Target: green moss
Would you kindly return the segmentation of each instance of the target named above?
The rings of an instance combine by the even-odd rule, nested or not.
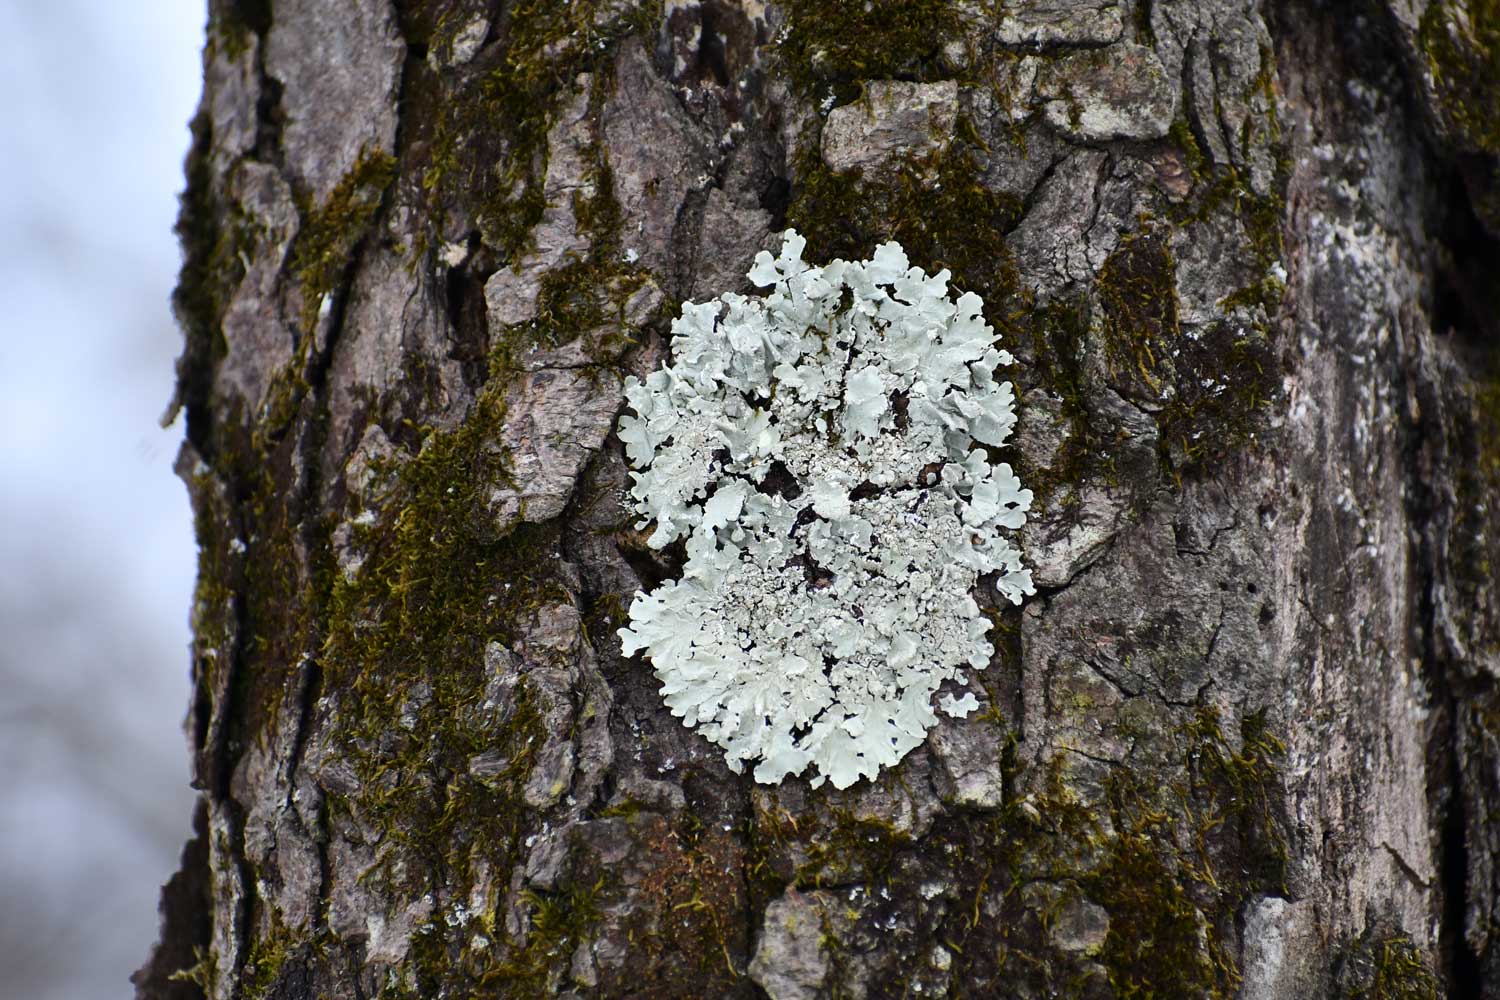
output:
[[[1242,906],[1256,893],[1284,891],[1286,852],[1282,820],[1276,810],[1284,745],[1266,729],[1263,713],[1242,720],[1240,746],[1236,749],[1225,740],[1216,711],[1204,708],[1181,730],[1183,779],[1160,786],[1138,780],[1127,772],[1116,773],[1110,784],[1111,821],[1120,834],[1111,841],[1107,861],[1084,880],[1090,892],[1110,912],[1111,924],[1101,958],[1117,996],[1233,996],[1240,978],[1234,955],[1236,919]]]
[[[639,857],[648,859],[649,871],[639,882],[644,904],[621,928],[631,948],[622,968],[601,985],[601,995],[627,995],[645,989],[664,997],[728,996],[740,980],[748,931],[743,847],[733,834],[689,812],[671,818],[643,816],[632,823]],[[601,872],[601,877],[613,879],[610,872]]]
[[[774,808],[760,817],[754,832],[771,870],[765,873],[776,881],[806,888],[845,884],[855,881],[882,882],[887,878],[897,857],[913,844],[911,836],[886,820],[867,815],[857,815],[844,806],[795,816]]]
[[[492,491],[509,486],[509,457],[496,444],[505,416],[503,365],[492,362],[492,375],[463,424],[451,431],[429,431],[418,454],[385,469],[393,484],[377,522],[362,529],[356,540],[366,559],[352,580],[336,573],[329,594],[327,636],[322,652],[324,688],[341,698],[336,734],[359,778],[359,790],[345,808],[378,825],[391,848],[386,875],[405,893],[421,894],[430,878],[462,896],[481,861],[493,871],[506,871],[523,857],[522,840],[541,823],[522,792],[547,735],[537,693],[523,675],[497,704],[487,703],[493,678],[484,653],[488,644],[515,645],[540,607],[572,600],[558,575],[558,526],[525,524],[497,529],[489,502]],[[551,947],[536,952],[569,914],[583,921],[585,897],[565,887],[562,896],[533,899],[543,927],[523,949],[503,939],[500,917],[482,914],[489,943],[479,948],[466,929],[437,924],[425,934],[411,964],[417,995],[431,995],[476,979],[491,984],[482,996],[516,995],[505,984],[530,977]],[[475,774],[469,762],[481,753],[503,762],[498,773]]]
[[[1268,332],[1262,325],[1242,329],[1225,322],[1211,326],[1200,338],[1185,345],[1178,366],[1177,392],[1159,415],[1163,446],[1172,466],[1177,472],[1202,470],[1255,437],[1267,404],[1279,390],[1279,372]]]
[[[1156,409],[1164,461],[1176,473],[1198,469],[1224,456],[1253,436],[1265,403],[1276,394],[1279,379],[1274,353],[1265,324],[1226,320],[1213,323],[1194,337],[1185,337],[1179,325],[1175,262],[1164,229],[1149,225],[1140,232],[1126,236],[1102,268],[1097,283],[1105,361],[1112,383],[1125,395]],[[1279,281],[1265,279],[1274,289],[1260,283],[1220,303],[1226,309],[1262,304],[1280,293]]]
[[[1066,437],[1046,468],[1034,464],[1026,454],[1017,455],[1023,480],[1035,494],[1038,508],[1048,508],[1059,495],[1076,499],[1077,493],[1071,489],[1091,474],[1113,479],[1113,449],[1100,437],[1090,419],[1085,364],[1090,327],[1090,313],[1087,301],[1081,298],[1057,299],[1029,308],[1025,333],[1030,349],[1031,373],[1038,385],[1058,399]]]
[[[1158,401],[1171,375],[1171,356],[1180,341],[1176,284],[1176,265],[1163,231],[1148,227],[1141,232],[1123,237],[1100,271],[1096,288],[1101,306],[1105,358],[1112,378],[1127,395],[1150,402]]]
[[[224,202],[218,194],[210,151],[213,145],[212,125],[206,112],[200,112],[191,123],[193,145],[186,162],[186,186],[175,228],[183,249],[183,261],[172,300],[186,340],[179,368],[178,398],[191,408],[208,398],[214,364],[228,353],[221,326],[230,298],[245,275],[245,259],[254,242],[255,230],[236,206]]]
[[[225,54],[232,59],[238,59],[248,48],[253,37],[264,38],[271,28],[271,11],[270,0],[228,0],[228,2],[210,5],[209,46],[222,46]]]
[[[236,597],[242,569],[232,547],[232,512],[216,490],[212,473],[205,469],[190,474],[189,491],[193,500],[195,535],[198,542],[197,576],[192,609],[194,683],[201,699],[217,689],[224,672],[231,669],[237,628]]]
[[[1450,465],[1454,470],[1455,497],[1452,507],[1453,524],[1449,534],[1447,563],[1451,579],[1459,591],[1455,604],[1459,619],[1469,631],[1473,655],[1500,653],[1500,641],[1482,627],[1486,608],[1493,607],[1496,559],[1500,557],[1500,541],[1495,528],[1493,509],[1495,497],[1500,496],[1500,356],[1489,359],[1486,370],[1479,371],[1471,384],[1467,413],[1460,411],[1445,427]]]
[[[562,343],[595,326],[618,329],[619,309],[644,278],[618,260],[619,215],[602,150],[596,150],[595,195],[573,206],[595,246],[545,282],[537,323],[497,339],[488,359],[489,378],[463,424],[450,431],[387,427],[394,440],[421,440],[419,452],[378,469],[387,484],[375,522],[357,527],[354,542],[365,561],[350,579],[332,565],[329,523],[300,518],[293,439],[321,426],[306,378],[310,337],[274,381],[267,410],[218,462],[243,508],[247,550],[243,580],[227,539],[210,549],[212,597],[242,594],[243,652],[235,697],[250,730],[264,731],[306,650],[315,650],[320,689],[341,700],[331,733],[359,780],[351,799],[330,792],[327,808],[375,823],[382,835],[382,864],[367,877],[387,880],[396,899],[448,886],[460,897],[480,869],[507,870],[523,856],[522,841],[540,822],[521,794],[546,736],[539,693],[518,677],[501,704],[487,704],[495,679],[484,662],[487,644],[513,645],[543,605],[572,600],[558,578],[557,525],[498,527],[490,504],[493,491],[510,487],[509,456],[497,445],[517,350],[529,342]],[[555,964],[555,952],[592,919],[588,894],[564,881],[557,893],[532,897],[534,931],[524,944],[505,940],[496,900],[478,918],[488,945],[465,929],[439,920],[415,939],[405,975],[416,995],[432,995],[467,981],[487,983],[482,996],[530,995]],[[310,207],[292,258],[313,322],[317,300],[341,278],[351,251],[370,224],[396,167],[390,157],[365,155],[322,206]],[[502,763],[498,772],[473,773],[469,762],[481,753]],[[602,286],[610,293],[602,300],[580,297],[577,288]],[[300,570],[305,549],[313,551],[313,568]],[[424,372],[406,372],[419,392]],[[216,632],[225,635],[236,620],[231,614]],[[596,110],[605,91],[596,76]],[[298,436],[285,433],[299,419]]]
[[[1131,12],[1132,23],[1136,33],[1136,41],[1143,45],[1155,46],[1156,40],[1154,30],[1151,24],[1151,14],[1154,0],[1138,0],[1133,6]]]
[[[601,903],[606,881],[601,879],[589,884],[570,883],[548,892],[522,891],[521,900],[526,908],[530,925],[523,948],[508,948],[498,941],[479,949],[468,947],[463,956],[464,976],[455,983],[481,991],[478,996],[511,997],[549,995],[556,992],[550,983],[568,963],[574,950],[601,918]]]
[[[1241,719],[1238,748],[1232,747],[1223,736],[1217,711],[1203,708],[1186,729],[1190,742],[1189,772],[1192,792],[1217,823],[1207,830],[1237,849],[1241,859],[1255,859],[1255,865],[1243,864],[1236,875],[1248,890],[1251,885],[1280,890],[1285,886],[1287,858],[1286,834],[1278,803],[1282,801],[1281,770],[1286,754],[1286,744],[1269,729],[1264,709]]]
[[[1341,1000],[1435,1000],[1444,994],[1439,981],[1424,960],[1422,954],[1405,934],[1380,933],[1373,926],[1365,932],[1341,958],[1336,967],[1337,997]]]
[[[216,976],[216,962],[213,952],[204,950],[201,946],[194,946],[195,964],[169,974],[168,982],[191,983],[199,989],[204,997],[213,996]]]
[[[986,302],[986,316],[1004,341],[1011,341],[1024,318],[1016,298],[1018,279],[1004,236],[1018,223],[1022,206],[1017,198],[987,190],[980,181],[983,175],[976,158],[984,146],[970,121],[962,117],[956,124],[952,146],[923,157],[904,160],[868,177],[858,172],[835,174],[823,161],[811,136],[803,138],[801,155],[794,166],[792,195],[786,222],[805,236],[822,258],[867,259],[877,245],[892,240],[900,243],[912,261],[930,272],[948,267],[956,289],[978,293]]]
[[[1065,755],[1054,756],[1043,774],[1027,777],[1018,764],[1013,735],[1003,758],[1006,807],[1001,812],[957,817],[921,839],[923,856],[940,858],[961,903],[939,932],[955,955],[955,978],[980,989],[1075,995],[1101,965],[1114,996],[1232,996],[1238,985],[1236,920],[1245,903],[1257,894],[1283,890],[1285,820],[1276,812],[1283,748],[1258,714],[1243,720],[1238,747],[1226,741],[1215,713],[1204,710],[1170,733],[1158,734],[1155,743],[1172,751],[1156,760],[1136,760],[1112,768],[1102,805],[1088,804],[1073,791]],[[1110,928],[1090,967],[1051,943],[1049,929],[1063,903],[1082,897],[1105,908]],[[972,947],[975,936],[994,947]]]
[[[1426,8],[1419,26],[1418,39],[1436,90],[1440,113],[1459,137],[1460,145],[1492,155],[1500,155],[1500,104],[1495,100],[1500,91],[1500,0],[1437,0]]]
[[[322,589],[316,580],[328,554],[318,541],[319,522],[302,517],[304,501],[295,441],[288,437],[268,439],[254,426],[246,428],[242,409],[237,403],[224,421],[212,467],[206,464],[189,475],[199,553],[193,616],[195,685],[199,726],[215,708],[226,724],[221,738],[232,756],[251,742],[270,737],[284,696],[295,684],[310,652],[319,645]],[[210,706],[210,698],[225,690],[224,705]],[[213,756],[221,747],[207,744],[202,748]],[[208,780],[220,780],[225,775],[203,775]]]
[[[301,290],[303,329],[310,332],[315,325],[323,297],[334,290],[350,264],[350,255],[373,219],[385,191],[396,175],[396,162],[388,153],[366,149],[362,151],[351,170],[341,179],[321,205],[301,205],[302,224],[292,249],[292,267]]]
[[[307,933],[294,932],[285,926],[273,911],[269,931],[251,937],[244,962],[240,969],[241,995],[247,1000],[265,1000],[285,995],[284,974],[299,975],[310,966],[325,959],[330,936],[326,930]]]
[[[439,224],[451,207],[464,206],[463,215],[474,218],[486,243],[513,260],[529,246],[530,235],[545,208],[543,190],[547,158],[546,137],[553,115],[568,92],[568,85],[581,73],[608,72],[617,43],[634,33],[647,38],[661,19],[660,2],[646,2],[620,15],[613,0],[581,0],[563,5],[550,0],[523,0],[511,5],[498,33],[506,47],[460,77],[455,92],[435,95],[432,111],[435,121],[427,147],[429,154],[422,181]]]
[[[1185,117],[1180,114],[1172,123],[1169,130],[1169,137],[1183,152],[1186,158],[1190,175],[1195,183],[1202,181],[1208,172],[1209,165]]]
[[[1218,715],[1206,708],[1172,729],[1132,737],[1143,751],[1108,771],[1102,799],[1075,791],[1072,754],[1055,754],[1033,773],[1021,764],[1017,734],[1007,734],[1000,763],[1004,806],[996,810],[957,810],[942,815],[916,840],[871,817],[839,810],[792,814],[777,806],[774,794],[761,802],[747,836],[746,878],[757,907],[787,890],[862,885],[871,896],[850,919],[882,921],[898,912],[913,955],[940,943],[953,955],[952,982],[965,984],[963,995],[1094,995],[1105,984],[1119,997],[1233,996],[1239,982],[1237,921],[1246,903],[1257,895],[1284,891],[1285,819],[1280,814],[1283,747],[1258,713],[1241,720],[1238,741],[1226,739]],[[1102,944],[1083,957],[1053,940],[1055,923],[1064,906],[1081,900],[1104,907],[1111,922]],[[837,978],[839,941],[827,942]],[[894,983],[907,970],[881,970]]]
[[[369,555],[352,582],[339,575],[332,588],[329,631],[323,654],[328,686],[352,699],[344,714],[353,721],[355,741],[372,749],[396,742],[426,755],[416,772],[466,773],[468,757],[493,746],[494,734],[462,725],[462,716],[481,699],[487,680],[484,651],[490,641],[509,643],[518,639],[535,608],[568,598],[555,576],[557,528],[524,524],[497,536],[487,494],[508,484],[507,456],[493,445],[504,417],[503,389],[494,383],[485,388],[466,422],[455,431],[429,433],[419,454],[397,469],[396,504],[359,540]],[[401,753],[378,751],[364,762],[380,773],[400,762]],[[409,702],[416,684],[430,687],[429,701],[415,708]],[[516,725],[527,715],[525,686],[518,688]]]
[[[603,339],[592,347],[589,358],[600,367],[610,367],[635,340],[625,318],[625,305],[650,277],[647,269],[624,261],[621,235],[624,217],[614,193],[613,175],[603,144],[595,138],[582,157],[589,164],[584,186],[591,194],[575,193],[572,206],[579,233],[589,237],[588,249],[543,275],[538,293],[536,318],[508,331],[499,347],[513,357],[526,346],[556,347],[586,333],[604,330]],[[595,115],[600,111],[612,83],[602,74],[594,78],[590,102]]]
[[[1269,194],[1256,194],[1241,169],[1231,164],[1210,164],[1184,117],[1173,122],[1168,138],[1183,151],[1194,185],[1184,200],[1167,207],[1160,219],[1143,219],[1140,232],[1126,237],[1101,270],[1098,281],[1108,368],[1121,389],[1157,411],[1163,461],[1174,476],[1202,470],[1254,439],[1269,400],[1279,391],[1279,368],[1271,331],[1286,289],[1274,273],[1283,258],[1284,192],[1290,169],[1277,116],[1273,53],[1262,47],[1260,70],[1249,91],[1266,106],[1264,116],[1248,115],[1237,141],[1246,158],[1263,138],[1273,163]],[[1216,303],[1223,316],[1190,337],[1183,336],[1179,326],[1174,267],[1168,234],[1205,223],[1233,227],[1244,244],[1236,250],[1252,280]]]
[[[1500,357],[1496,357],[1494,366],[1497,370],[1485,374],[1478,379],[1475,386],[1471,416],[1475,429],[1475,442],[1478,461],[1475,472],[1490,484],[1500,488]]]
[[[841,101],[853,98],[859,81],[874,79],[925,79],[933,75],[950,76],[936,65],[942,43],[959,35],[963,26],[959,6],[954,0],[886,0],[877,4],[859,0],[791,0],[783,5],[787,23],[775,46],[780,66],[795,87],[805,95],[821,90],[836,93]]]
[[[1133,827],[1112,844],[1107,863],[1089,879],[1090,890],[1110,912],[1111,925],[1100,957],[1115,995],[1122,998],[1220,996],[1233,995],[1222,981],[1213,947],[1204,947],[1208,940],[1206,922],[1158,838],[1170,835],[1171,815],[1151,812],[1135,815]]]

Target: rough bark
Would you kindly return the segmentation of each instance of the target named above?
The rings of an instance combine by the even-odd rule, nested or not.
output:
[[[1019,996],[1500,996],[1500,599],[1494,584],[1500,463],[1500,14],[1492,0],[1324,4],[1232,0],[1025,2],[757,0],[213,0],[182,222],[182,463],[202,543],[188,727],[204,821],[163,901],[163,942],[136,980],[141,998]],[[619,502],[627,473],[613,430],[625,378],[662,360],[667,323],[682,300],[744,289],[749,260],[789,224],[807,235],[810,258],[862,255],[887,238],[981,296],[1017,362],[1023,426],[1010,457],[1039,498],[1023,540],[1041,591],[1020,610],[992,608],[997,656],[983,676],[985,711],[943,725],[897,768],[847,790],[756,786],[666,712],[646,662],[622,659],[615,631],[632,594],[678,567],[647,548]]]

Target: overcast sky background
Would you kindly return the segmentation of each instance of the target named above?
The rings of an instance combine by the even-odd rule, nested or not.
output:
[[[189,697],[188,616],[196,553],[185,490],[170,470],[183,429],[156,425],[170,396],[180,339],[168,307],[179,259],[173,226],[190,121],[199,93],[204,0],[115,3],[100,0],[0,3],[0,297],[0,776],[0,996],[48,1000],[130,997],[129,973],[143,962],[157,930],[156,898],[189,832],[192,796],[181,724]]]

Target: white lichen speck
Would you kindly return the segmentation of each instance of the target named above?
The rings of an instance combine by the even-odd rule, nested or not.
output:
[[[779,258],[762,251],[748,276],[770,293],[759,299],[729,293],[704,303],[687,303],[672,328],[673,363],[626,385],[630,408],[618,430],[634,472],[630,501],[656,550],[685,539],[683,578],[636,595],[621,633],[625,655],[647,652],[671,712],[724,750],[733,771],[753,762],[755,779],[770,784],[814,766],[813,784],[844,788],[904,758],[935,724],[934,695],[951,680],[939,703],[949,715],[964,716],[978,707],[962,667],[984,668],[992,655],[986,620],[972,595],[981,575],[992,574],[997,593],[1015,604],[1035,591],[1018,549],[1003,532],[1022,527],[1032,499],[1007,464],[993,464],[986,450],[1004,444],[1015,425],[1014,388],[993,373],[1012,362],[981,315],[982,300],[970,291],[950,299],[946,269],[932,276],[910,265],[900,244],[885,243],[866,261],[811,266],[802,260],[805,239],[788,230]]]

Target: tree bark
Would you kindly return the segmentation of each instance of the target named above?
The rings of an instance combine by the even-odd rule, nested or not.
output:
[[[1322,4],[1283,0],[1025,0],[785,0],[211,0],[204,84],[182,206],[179,396],[188,429],[179,468],[193,498],[201,549],[188,732],[200,797],[198,835],[163,898],[162,942],[135,980],[140,998],[601,997],[1500,997],[1500,602],[1494,579],[1500,539],[1500,14],[1492,0]],[[1038,499],[1022,540],[1039,588],[1021,609],[989,608],[997,655],[980,677],[984,711],[943,723],[897,767],[847,789],[757,785],[663,708],[648,662],[622,658],[616,634],[634,592],[678,573],[681,563],[648,549],[621,501],[628,470],[613,431],[627,374],[644,375],[667,357],[667,327],[683,301],[746,289],[750,260],[789,226],[806,235],[810,260],[863,257],[886,239],[985,299],[989,319],[1014,355],[1022,425],[1008,456]]]

